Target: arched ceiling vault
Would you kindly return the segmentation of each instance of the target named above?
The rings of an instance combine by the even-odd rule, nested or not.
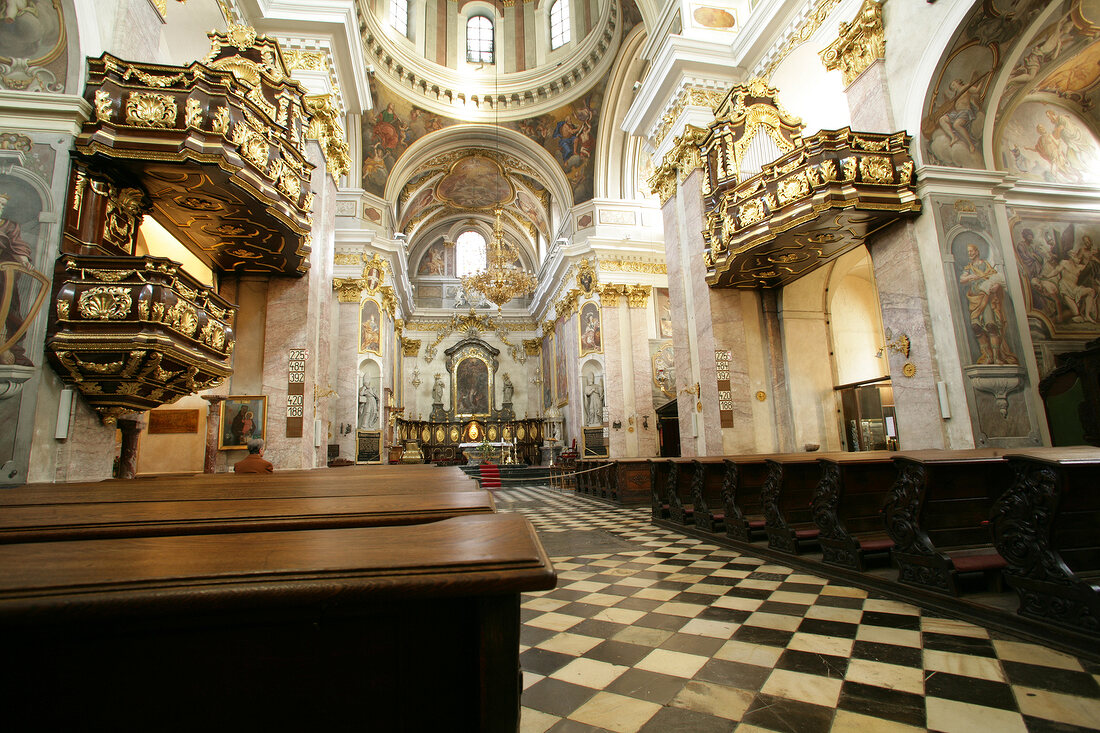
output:
[[[385,196],[394,203],[393,216],[398,228],[407,238],[411,263],[416,260],[419,252],[448,232],[456,223],[468,220],[486,222],[491,230],[496,206],[503,208],[502,222],[508,239],[522,251],[528,267],[538,267],[539,240],[546,242],[552,238],[556,227],[573,203],[569,182],[556,162],[545,150],[520,133],[503,127],[469,124],[445,128],[417,140],[400,159],[388,179]]]

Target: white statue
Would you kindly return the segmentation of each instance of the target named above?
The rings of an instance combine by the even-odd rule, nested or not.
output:
[[[513,401],[514,386],[508,373],[503,374],[503,397],[502,404],[509,404]]]
[[[597,375],[587,377],[587,382],[584,388],[585,423],[589,426],[603,425],[604,390],[602,378]]]
[[[445,387],[440,375],[436,373],[432,393],[433,403],[442,404],[443,396]]]
[[[359,428],[363,430],[375,429],[377,427],[379,412],[379,400],[378,396],[371,388],[366,377],[364,377],[358,394],[359,408],[358,414]]]

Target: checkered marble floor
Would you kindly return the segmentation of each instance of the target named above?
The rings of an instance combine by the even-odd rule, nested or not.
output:
[[[648,508],[621,509],[547,488],[527,486],[496,491],[499,510],[521,512],[533,522],[548,549],[573,535],[632,549],[586,554],[550,553],[559,577],[556,590],[523,595],[521,649],[524,684],[521,731],[528,733],[731,731],[959,731],[1035,732],[1100,729],[1100,664],[994,633],[980,627],[711,544],[651,525]]]

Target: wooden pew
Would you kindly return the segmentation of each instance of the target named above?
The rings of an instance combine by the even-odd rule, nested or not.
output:
[[[810,504],[820,482],[821,472],[818,454],[803,453],[772,456],[767,459],[768,474],[761,491],[761,503],[769,547],[785,552],[797,554],[811,546],[816,547],[820,531],[813,521]]]
[[[648,459],[644,458],[618,458],[611,461],[613,467],[609,475],[608,482],[611,500],[619,504],[626,506],[646,505],[651,503],[652,492],[651,485],[651,471]]]
[[[410,526],[14,544],[0,546],[0,637],[5,659],[0,685],[5,724],[13,730],[161,729],[170,730],[300,728],[403,730],[516,731],[519,723],[519,593],[553,588],[556,576],[528,520],[516,514],[484,514]]]
[[[988,520],[993,503],[1009,486],[1011,475],[1007,462],[993,450],[978,451],[933,451],[908,453],[894,457],[898,474],[884,508],[887,532],[895,544],[892,557],[899,570],[899,581],[959,596],[958,574],[963,573],[981,573],[998,585],[1005,562],[993,546]]]
[[[16,505],[5,507],[0,513],[0,544],[190,534],[236,533],[418,524],[470,514],[491,513],[496,509],[492,495],[488,490],[438,493],[280,499],[235,499],[192,501],[144,501],[138,502]]]
[[[671,475],[675,481],[675,466],[668,458],[653,458],[647,460],[650,469],[651,515],[653,519],[664,519],[670,517],[670,505],[668,497],[668,489]]]
[[[766,528],[761,501],[761,492],[768,475],[767,455],[730,457],[723,461],[724,471],[722,488],[724,513],[723,519],[726,535],[731,538],[746,543],[766,536]]]
[[[668,498],[669,516],[672,521],[682,525],[694,524],[694,507],[691,501],[695,477],[694,460],[690,458],[669,458],[670,467],[667,479],[666,493]],[[689,499],[687,504],[684,500],[685,495]]]
[[[887,557],[894,544],[886,531],[883,508],[898,473],[892,460],[896,453],[885,451],[870,451],[824,456],[820,459],[821,471],[820,483],[811,503],[812,517],[820,532],[819,537],[824,562],[859,571],[865,570],[868,555]]]
[[[1020,597],[1019,614],[1093,634],[1100,634],[1100,467],[1100,449],[1090,447],[1029,450],[1006,454],[1013,476],[1009,489],[994,503],[991,518],[995,545],[1007,564],[1005,575]]]
[[[279,472],[272,474],[198,474],[186,477],[156,478],[63,484],[32,484],[0,490],[0,506],[32,504],[94,503],[128,501],[193,501],[232,498],[285,498],[359,496],[402,493],[409,494],[445,491],[480,491],[476,482],[457,468],[440,468],[428,465],[370,466]]]
[[[723,457],[700,457],[693,460],[693,476],[691,491],[695,525],[701,529],[710,532],[725,532],[725,513],[723,491],[724,480],[726,471]]]

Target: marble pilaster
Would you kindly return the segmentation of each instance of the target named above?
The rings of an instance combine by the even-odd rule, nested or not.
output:
[[[896,335],[907,334],[910,344],[909,359],[895,350],[887,349],[895,403],[900,449],[907,450],[946,447],[943,421],[940,414],[936,382],[937,376],[936,351],[926,299],[923,295],[926,290],[914,225],[908,222],[900,222],[878,234],[869,245],[879,297],[883,326]],[[915,374],[911,377],[904,376],[903,369],[907,362],[914,364]]]
[[[624,400],[624,374],[628,366],[624,364],[622,352],[623,333],[621,321],[626,305],[619,297],[614,306],[603,303],[601,310],[605,373],[604,371],[605,403],[608,416],[609,455],[614,458],[627,456],[626,433],[623,429],[612,429],[611,424],[615,421],[625,422],[623,416],[626,412]]]
[[[624,429],[634,428],[637,444],[635,455],[641,457],[655,456],[658,452],[658,444],[656,428],[656,415],[654,410],[652,394],[652,373],[648,333],[648,321],[649,311],[645,306],[635,307],[628,304],[629,333],[631,340],[632,369],[634,389],[634,401],[630,408],[628,419],[624,424]],[[634,415],[634,426],[629,425],[629,415]],[[642,427],[644,418],[649,427]]]
[[[137,470],[138,440],[142,430],[146,425],[145,421],[141,420],[139,414],[133,417],[117,419],[117,424],[121,434],[121,446],[120,444],[118,479],[132,479],[136,477]]]
[[[335,341],[335,388],[340,397],[335,400],[334,411],[335,424],[334,439],[340,446],[340,457],[355,461],[356,451],[356,430],[358,426],[358,393],[359,387],[357,362],[359,342],[359,302],[339,302],[336,307],[337,317],[337,335]],[[351,431],[346,433],[339,427],[351,425]]]

